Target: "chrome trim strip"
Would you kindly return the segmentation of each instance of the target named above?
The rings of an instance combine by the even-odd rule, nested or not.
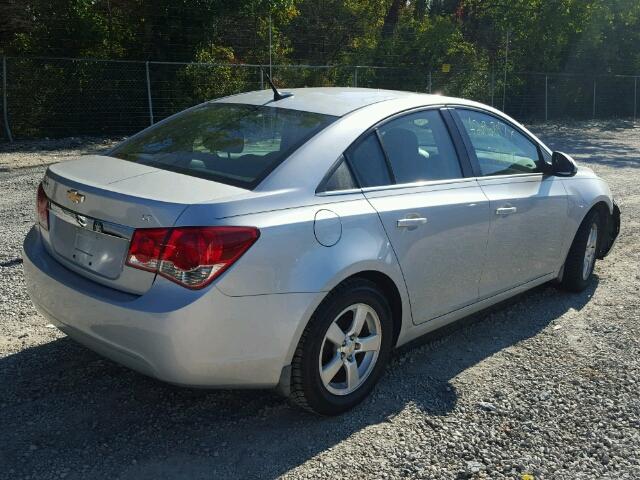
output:
[[[133,235],[134,228],[129,227],[106,221],[101,220],[88,216],[76,213],[49,200],[49,211],[54,214],[58,218],[77,227],[103,234],[126,239],[130,241]]]
[[[546,175],[542,172],[532,172],[528,173],[507,174],[503,175],[492,175],[473,177],[478,180],[483,180],[504,179],[514,178],[533,177],[538,177],[542,178]]]
[[[360,190],[364,193],[383,191],[388,191],[435,186],[445,186],[459,184],[466,184],[465,187],[475,184],[477,179],[476,177],[459,177],[461,178],[434,180],[421,181],[410,183],[392,184],[380,186],[365,187]]]
[[[340,190],[328,191],[324,191],[316,193],[315,196],[321,197],[332,196],[344,195],[355,194],[361,194],[362,192],[360,188],[353,188],[351,189]]]

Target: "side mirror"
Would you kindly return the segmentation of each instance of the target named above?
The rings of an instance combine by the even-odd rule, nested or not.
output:
[[[551,164],[551,173],[556,176],[567,177],[574,176],[577,172],[577,165],[573,159],[568,155],[562,152],[558,151],[554,151],[552,155]]]

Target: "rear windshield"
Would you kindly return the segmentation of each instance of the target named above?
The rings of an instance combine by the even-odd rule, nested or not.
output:
[[[113,149],[109,154],[113,157],[246,188],[252,189],[296,149],[318,132],[337,119],[337,117],[308,112],[263,106],[223,103],[210,103],[186,111],[162,123],[148,129]]]

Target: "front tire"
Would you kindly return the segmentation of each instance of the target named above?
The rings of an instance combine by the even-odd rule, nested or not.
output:
[[[364,279],[352,279],[342,283],[328,295],[317,309],[303,333],[292,362],[291,392],[290,399],[298,406],[321,415],[337,415],[350,409],[362,401],[371,391],[383,372],[393,346],[393,329],[390,305],[380,290],[372,281]]]
[[[568,254],[564,267],[563,276],[560,286],[565,290],[572,292],[582,292],[588,285],[592,276],[598,252],[602,230],[602,221],[598,212],[594,210],[587,215],[580,226],[577,232]]]

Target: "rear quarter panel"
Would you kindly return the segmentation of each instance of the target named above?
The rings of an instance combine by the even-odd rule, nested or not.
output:
[[[325,292],[330,290],[351,272],[369,268],[382,271],[398,282],[402,282],[402,277],[393,251],[376,213],[364,197],[360,194],[355,194],[334,203],[315,205],[238,216],[217,220],[216,224],[254,226],[260,229],[260,238],[229,271],[224,274],[217,283],[217,287],[224,293],[231,296],[258,295],[300,292]],[[328,247],[319,242],[314,231],[316,213],[322,210],[330,210],[340,218],[339,239],[335,245]]]
[[[360,272],[372,270],[383,273],[394,282],[400,293],[402,305],[401,331],[412,326],[410,307],[402,274],[393,250],[376,212],[361,193],[334,195],[334,202],[328,203],[328,197],[323,198],[321,204],[237,216],[216,220],[215,224],[246,226],[254,226],[260,229],[260,238],[229,271],[222,275],[215,285],[224,294],[230,296],[248,296],[293,293],[317,293],[299,326],[291,349],[295,349],[297,341],[313,312],[329,291],[347,278]],[[339,241],[329,248],[319,242],[314,231],[317,211],[333,211],[340,219]],[[200,208],[185,212],[179,223],[193,224],[199,215]],[[326,219],[318,222],[328,222],[335,227],[334,220]]]

